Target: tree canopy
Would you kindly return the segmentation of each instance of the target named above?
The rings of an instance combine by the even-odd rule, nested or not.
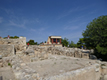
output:
[[[29,43],[29,45],[37,45],[39,43],[35,42],[33,41],[35,40],[30,40],[26,43]]]
[[[80,38],[78,42],[77,43],[77,47],[80,48],[82,47],[80,46],[85,46],[84,38]]]
[[[61,40],[62,45],[67,47],[69,43],[67,38],[65,38]]]
[[[73,48],[78,46],[76,45],[78,44],[75,44],[72,40],[69,45],[69,47]]]
[[[95,52],[95,54],[97,57],[101,57],[106,55],[106,59],[107,57],[107,15],[105,16],[101,16],[97,18],[96,18],[91,22],[87,25],[86,30],[82,33],[84,34],[82,34],[85,40],[85,43],[87,47],[89,47],[94,48]],[[104,56],[103,59],[105,59]]]
[[[12,39],[16,39],[20,37],[16,36],[11,36],[8,38]],[[7,37],[4,37],[4,39],[7,39]]]

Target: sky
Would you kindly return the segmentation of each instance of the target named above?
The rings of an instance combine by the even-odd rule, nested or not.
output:
[[[107,0],[0,0],[0,36],[3,37],[7,37],[8,35],[13,36],[21,36],[26,37],[27,42],[28,41],[31,39],[35,41],[36,42],[43,42],[47,41],[49,35],[50,36],[61,36],[62,38],[66,38],[70,41],[72,41],[75,43],[77,43],[79,39],[79,38],[83,38],[82,33],[86,28],[87,24],[91,22],[93,19],[98,18],[98,17],[103,15],[107,15]]]

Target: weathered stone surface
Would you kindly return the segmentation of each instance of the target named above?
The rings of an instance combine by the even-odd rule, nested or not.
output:
[[[14,46],[12,45],[1,45],[0,43],[0,55],[3,57],[11,56],[14,55]]]
[[[0,59],[2,59],[2,55],[0,55]]]
[[[94,55],[90,55],[90,57],[88,58],[92,59],[96,59],[98,58]]]
[[[107,75],[104,75],[104,80],[107,80]]]
[[[63,59],[70,60],[65,58],[63,58],[66,56],[70,58],[72,57],[76,57],[76,61],[73,63],[70,62],[70,64],[80,65],[84,67],[86,67],[82,65],[84,64],[78,63],[78,64],[76,63],[82,60],[77,58],[85,58],[89,59],[89,54],[92,53],[93,53],[93,51],[80,49],[79,48],[75,48],[57,47],[42,47],[34,45],[29,46],[26,50],[26,39],[24,38],[20,38],[22,39],[7,39],[9,40],[5,39],[6,40],[2,39],[2,40],[0,39],[0,57],[0,67],[11,67],[12,70],[15,75],[16,79],[21,80],[80,80],[78,79],[85,80],[99,80],[101,74],[104,75],[104,80],[106,80],[107,70],[107,63],[97,62],[95,63],[100,64],[102,65],[98,66],[100,65],[94,65],[94,64],[90,62],[86,63],[89,67],[84,69],[74,70],[74,72],[72,72],[62,73],[64,72],[63,68],[61,71],[59,68],[59,72],[64,74],[59,75],[55,75],[55,76],[44,79],[45,78],[40,78],[39,74],[34,70],[30,67],[28,66],[27,62],[34,63],[36,63],[33,61],[39,61],[40,59],[40,62],[45,59],[51,59],[49,60],[55,59],[56,62],[52,65],[54,66],[58,64],[58,65],[60,64],[61,65],[63,61],[65,60]],[[58,59],[58,57],[53,57],[49,55],[54,55],[52,54],[59,56],[65,56],[61,59],[63,60],[59,63],[57,63]],[[37,68],[40,67],[42,71],[43,70],[42,66],[43,64],[40,65],[38,66],[39,65],[33,66]],[[67,64],[67,62],[63,65],[66,66]],[[70,65],[69,67],[67,67],[69,70]],[[46,76],[48,73],[45,74],[45,75]],[[48,65],[47,63],[46,67]],[[85,76],[85,77],[83,76],[84,74]],[[49,64],[51,64],[50,62]],[[101,71],[100,69],[101,67]],[[17,55],[14,55],[15,54]],[[93,67],[90,67],[91,66]],[[99,76],[96,76],[97,75]]]
[[[0,47],[0,48],[4,49],[6,50],[2,50],[2,51],[6,51],[8,52],[4,52],[2,53],[6,53],[4,56],[8,54],[10,52],[12,51],[10,50],[14,50],[14,52],[16,52],[26,50],[26,38],[24,37],[20,37],[17,39],[0,39],[0,45],[3,45],[1,46]],[[10,45],[10,46],[14,46],[14,49],[10,49],[8,46]],[[3,46],[4,45],[6,46]],[[4,47],[5,47],[6,48],[4,48]],[[1,49],[0,50],[1,51]],[[0,52],[0,53],[1,53],[1,52]]]

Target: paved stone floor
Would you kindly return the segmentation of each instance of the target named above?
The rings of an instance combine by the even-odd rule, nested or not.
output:
[[[33,69],[39,73],[40,77],[48,77],[57,75],[67,72],[74,70],[75,70],[86,67],[87,66],[94,64],[96,62],[93,60],[78,58],[76,58],[64,56],[59,55],[61,56],[57,55],[51,55],[50,54],[49,59],[39,61],[27,63],[28,66]]]

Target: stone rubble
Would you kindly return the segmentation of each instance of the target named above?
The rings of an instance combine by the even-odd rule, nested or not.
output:
[[[0,69],[1,67],[5,67],[9,66],[11,67],[14,74],[15,74],[15,78],[18,80],[71,80],[68,77],[72,78],[73,77],[82,73],[80,72],[84,72],[83,73],[87,72],[91,69],[95,72],[100,76],[100,80],[107,80],[107,64],[106,62],[102,62],[97,60],[95,65],[90,62],[86,62],[88,63],[86,64],[90,66],[82,69],[80,69],[73,71],[64,73],[59,75],[53,76],[51,76],[47,78],[43,78],[39,76],[38,72],[37,72],[28,66],[28,65],[25,63],[29,61],[32,62],[40,60],[50,59],[51,58],[56,59],[56,57],[50,57],[50,55],[61,55],[71,57],[80,58],[84,58],[89,59],[89,55],[92,54],[93,54],[94,51],[92,50],[87,50],[76,48],[59,47],[44,47],[33,45],[28,46],[27,50],[26,47],[27,47],[26,44],[26,39],[25,37],[21,37],[18,39],[0,39]],[[95,56],[91,56],[91,57],[95,58]],[[24,57],[28,59],[24,60]],[[63,72],[63,70],[60,70],[60,72]],[[99,76],[98,79],[95,80],[99,80]]]
[[[90,50],[85,50],[76,48],[72,48],[60,47],[47,47],[33,46],[29,46],[29,47],[25,52],[25,54],[29,54],[27,55],[35,57],[33,56],[35,56],[39,58],[40,59],[47,59],[48,58],[48,54],[50,54],[63,55],[73,57],[81,58],[85,58],[89,59]]]

